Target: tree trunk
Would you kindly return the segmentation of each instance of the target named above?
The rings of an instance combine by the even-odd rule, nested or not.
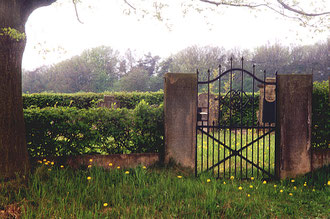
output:
[[[13,28],[21,33],[25,33],[25,24],[28,17],[33,10],[39,7],[51,4],[55,0],[0,0],[0,86],[0,178],[9,178],[13,177],[17,174],[25,174],[29,169],[29,161],[26,143],[24,117],[23,116],[22,89],[22,77],[21,72],[22,58],[26,43],[26,39],[15,39],[15,37],[4,33],[3,28]]]

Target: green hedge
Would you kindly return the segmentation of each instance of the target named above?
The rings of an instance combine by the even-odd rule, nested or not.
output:
[[[157,107],[148,105],[145,101],[141,101],[134,110],[124,109],[91,108],[89,109],[78,109],[73,107],[43,108],[30,108],[24,110],[25,122],[26,126],[28,151],[32,157],[73,155],[84,154],[104,154],[148,152],[157,152],[164,147],[163,112],[163,104]]]
[[[325,81],[321,82],[314,82],[313,86],[312,107],[313,105],[312,114],[312,147],[319,148],[330,148],[330,114],[329,91],[329,81]]]
[[[159,105],[163,102],[164,98],[164,94],[161,90],[157,92],[117,92],[109,93],[111,92],[99,93],[74,93],[76,94],[48,93],[23,94],[23,108],[26,109],[30,107],[36,107],[43,108],[56,106],[59,107],[61,106],[66,107],[75,107],[79,109],[86,109],[90,108],[95,107],[98,102],[103,100],[104,95],[113,95],[116,99],[120,101],[122,108],[134,109],[138,104],[141,100],[145,100],[148,104],[153,105]]]

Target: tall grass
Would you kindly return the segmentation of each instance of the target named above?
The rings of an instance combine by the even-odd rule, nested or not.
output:
[[[133,169],[114,169],[109,171],[93,166],[91,168],[74,170],[44,162],[35,169],[34,173],[26,178],[19,178],[15,181],[8,182],[0,181],[0,216],[12,216],[15,212],[23,218],[172,218],[176,217],[183,218],[216,218],[220,217],[231,218],[250,217],[254,218],[299,217],[326,217],[330,214],[328,208],[330,193],[328,177],[329,167],[325,168],[317,173],[313,173],[313,177],[308,175],[291,181],[291,179],[283,181],[270,182],[256,179],[252,180],[240,181],[235,179],[227,180],[216,180],[209,174],[205,173],[196,178],[193,174],[181,170],[176,167],[159,168],[141,167]]]

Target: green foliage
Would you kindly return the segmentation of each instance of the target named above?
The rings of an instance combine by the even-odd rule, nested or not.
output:
[[[37,107],[41,108],[50,107],[57,107],[61,106],[70,107],[75,107],[81,109],[85,109],[95,107],[97,103],[103,99],[105,95],[110,95],[115,96],[116,99],[119,100],[122,108],[134,109],[137,104],[142,100],[151,105],[159,105],[163,102],[164,96],[163,91],[159,91],[157,92],[116,92],[94,93],[78,93],[72,94],[50,93],[28,94],[23,94],[23,108],[26,109],[30,107]]]
[[[8,36],[12,39],[17,41],[24,40],[26,37],[25,33],[22,33],[15,29],[10,27],[6,27],[8,28],[1,28],[0,35],[1,36]]]
[[[329,81],[324,81],[322,82],[314,82],[313,87],[313,95],[312,99],[313,103],[312,119],[312,146],[319,148],[330,148],[330,114],[329,91]]]
[[[163,106],[153,107],[148,106],[145,102],[141,102],[133,111],[125,108],[119,109],[98,108],[80,109],[73,107],[67,107],[33,108],[25,109],[24,112],[28,150],[32,157],[73,155],[98,153],[104,154],[140,152],[156,152],[163,147]]]

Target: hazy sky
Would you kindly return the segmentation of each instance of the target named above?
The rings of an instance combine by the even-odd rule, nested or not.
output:
[[[109,46],[122,52],[129,48],[141,55],[148,52],[162,57],[166,57],[192,45],[198,45],[202,46],[209,45],[223,47],[227,49],[236,47],[242,49],[251,49],[268,43],[272,44],[276,42],[286,45],[312,44],[319,41],[324,41],[329,35],[329,30],[322,33],[315,34],[293,22],[279,17],[270,11],[252,12],[246,9],[228,8],[221,7],[216,10],[221,14],[209,12],[202,14],[192,11],[184,17],[180,7],[175,7],[165,10],[164,16],[170,20],[161,22],[157,19],[145,18],[140,20],[141,16],[131,15],[126,15],[122,12],[128,6],[123,4],[123,0],[84,0],[78,6],[79,15],[84,24],[80,24],[77,20],[72,2],[67,0],[59,0],[56,4],[38,9],[31,15],[26,25],[27,43],[23,59],[23,69],[31,70],[39,66],[52,64],[79,54],[85,49],[103,45]],[[203,18],[206,13],[208,18]]]

